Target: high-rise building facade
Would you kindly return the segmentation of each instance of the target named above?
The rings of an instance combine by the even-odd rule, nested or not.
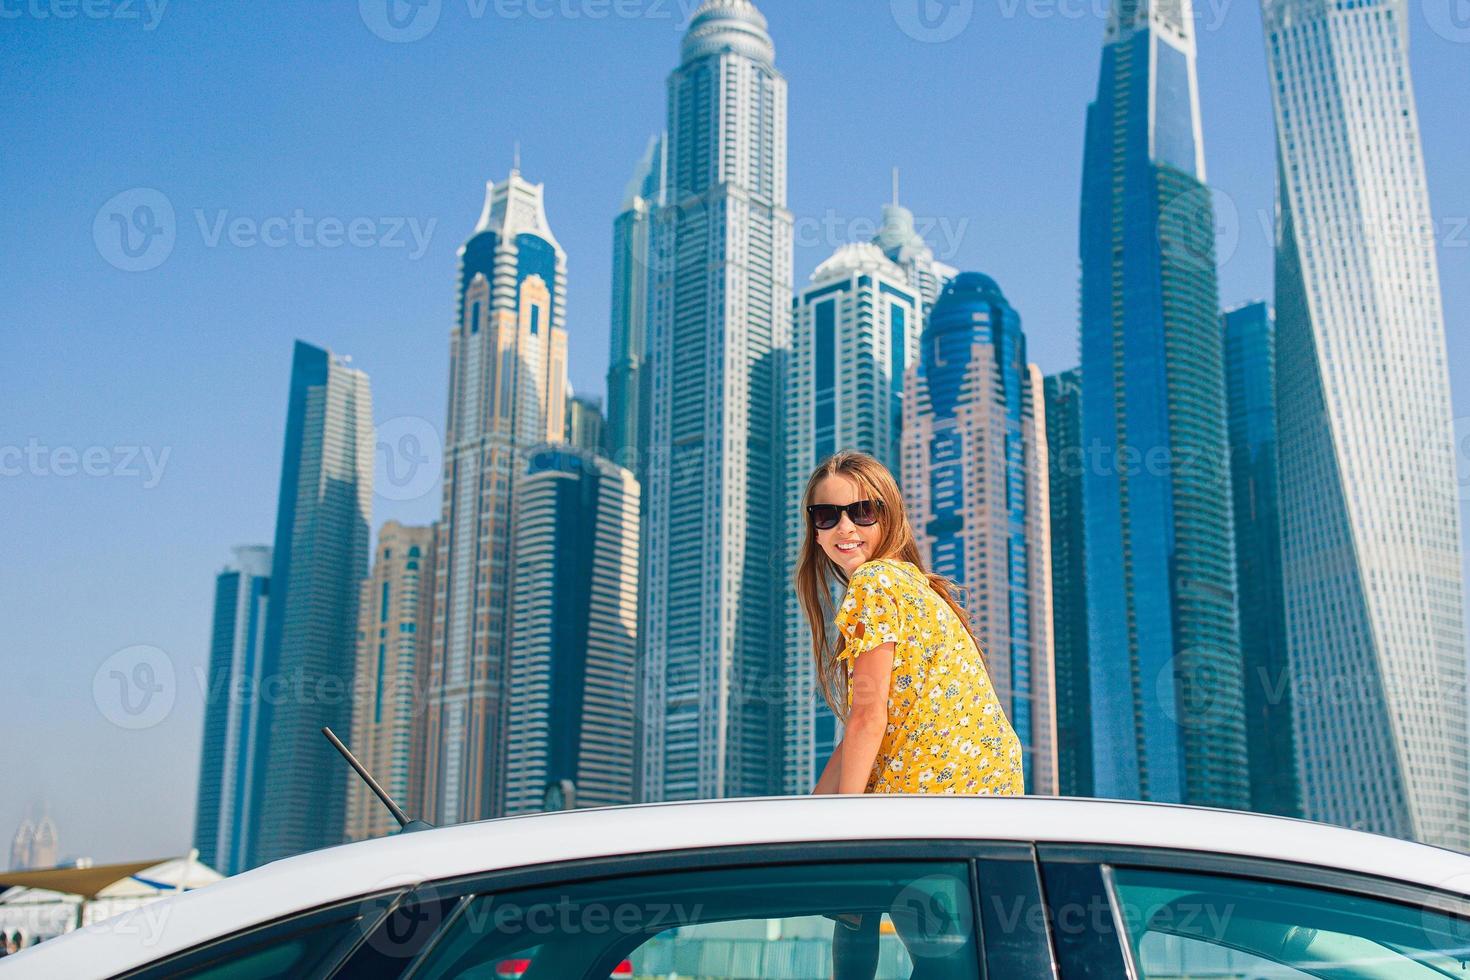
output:
[[[1295,728],[1305,816],[1466,850],[1470,848],[1470,754],[1467,748],[1462,564],[1451,432],[1452,411],[1434,237],[1408,55],[1411,7],[1401,0],[1329,4],[1300,0],[1269,0],[1263,6],[1278,145],[1278,217],[1275,284],[1277,414],[1287,642],[1293,671]]]
[[[600,398],[579,395],[568,398],[566,415],[567,425],[565,441],[577,448],[595,452],[605,452],[605,438],[606,428]]]
[[[1249,804],[1215,253],[1213,209],[1205,173],[1195,62],[1195,25],[1189,0],[1114,0],[1106,31],[1096,100],[1088,107],[1081,201],[1081,353],[1085,515],[1094,791],[1098,796],[1244,808]]]
[[[1050,524],[1045,405],[1040,370],[1028,363],[1020,319],[992,278],[968,271],[952,279],[935,305],[921,340],[921,352],[907,383],[910,411],[903,432],[902,487],[916,537],[931,570],[948,577],[967,590],[963,599],[998,697],[1021,741],[1027,793],[1056,794],[1057,784],[1050,561]]]
[[[1228,412],[1244,696],[1250,783],[1250,810],[1290,816],[1301,816],[1292,722],[1292,697],[1281,576],[1281,549],[1276,434],[1274,321],[1267,303],[1256,301],[1226,312],[1222,319]]]
[[[654,289],[648,360],[649,422],[644,570],[641,796],[650,800],[722,797],[770,793],[778,787],[780,701],[770,695],[771,681],[779,677],[782,597],[782,477],[780,356],[789,343],[793,218],[786,206],[786,82],[775,66],[775,51],[763,16],[750,0],[705,0],[694,13],[682,44],[682,61],[668,79],[668,204],[655,213]]]
[[[216,577],[194,839],[200,861],[228,876],[247,868],[249,831],[254,817],[250,807],[254,798],[255,756],[261,745],[259,719],[272,556],[269,546],[241,546],[233,549],[234,559]]]
[[[785,684],[786,701],[782,749],[783,791],[789,794],[809,793],[837,740],[837,721],[817,690],[809,627],[796,597],[793,577],[806,525],[797,505],[813,468],[839,449],[871,453],[898,475],[906,371],[917,359],[922,305],[920,294],[908,285],[904,271],[888,259],[875,244],[847,244],[816,268],[809,285],[795,298],[785,384],[786,488],[781,499],[792,516],[784,547]]]
[[[320,731],[325,725],[344,733],[350,724],[349,692],[353,676],[359,585],[368,570],[375,439],[368,376],[331,353],[299,341],[295,344],[271,572],[258,725],[261,735],[255,761],[250,808],[248,867],[343,841],[347,768]]]
[[[667,139],[661,134],[652,138],[626,189],[620,213],[614,221],[609,369],[607,376],[608,406],[605,442],[610,459],[637,472],[641,472],[640,451],[647,411],[643,370],[651,309],[654,213],[665,203]]]
[[[565,254],[550,230],[545,211],[543,185],[530,184],[514,169],[505,182],[491,185],[476,231],[460,250],[457,321],[451,335],[449,412],[446,427],[443,511],[436,546],[434,620],[427,697],[423,812],[432,823],[456,823],[498,815],[502,807],[503,742],[506,641],[510,627],[511,503],[521,448],[564,440],[566,407]]]
[[[571,782],[576,807],[632,803],[634,784],[639,538],[639,487],[632,472],[595,453],[562,444],[532,448],[515,490],[514,552],[517,571],[512,589],[513,621],[508,673],[506,813],[542,810],[548,789]]]
[[[1084,557],[1083,482],[1083,458],[1081,438],[1081,371],[1076,368],[1043,378],[1048,456],[1055,699],[1056,707],[1058,792],[1063,796],[1093,796],[1086,576]]]
[[[390,520],[379,529],[375,560],[369,577],[362,581],[359,605],[350,749],[395,801],[417,818],[423,769],[423,714],[432,621],[435,527],[412,527]],[[363,780],[353,777],[347,785],[346,835],[349,840],[370,839],[397,831],[399,824]]]

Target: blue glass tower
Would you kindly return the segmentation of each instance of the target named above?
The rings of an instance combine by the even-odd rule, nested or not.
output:
[[[902,486],[916,534],[933,570],[958,582],[967,592],[964,603],[985,656],[987,670],[1023,748],[1027,793],[1057,793],[1050,565],[1050,515],[1046,507],[1047,455],[1042,381],[1039,370],[1028,362],[1020,318],[990,277],[966,271],[947,284],[934,307],[920,343],[921,354],[912,378],[912,413],[905,418]]]
[[[1084,558],[1083,477],[1081,446],[1081,372],[1077,368],[1044,378],[1050,513],[1058,772],[1058,786],[1060,795],[1093,796],[1090,694],[1088,670],[1086,579]]]
[[[359,584],[368,571],[374,444],[369,378],[329,352],[298,341],[294,350],[272,563],[259,714],[260,745],[254,756],[248,867],[343,841],[347,775],[338,756],[319,732],[324,725],[345,732],[350,721],[350,699],[317,693],[349,690],[354,673]]]
[[[251,825],[252,761],[260,741],[259,712],[272,550],[264,545],[235,547],[235,560],[217,575],[216,582],[205,718],[196,809],[195,842],[200,861],[228,876],[246,868],[247,829]]]
[[[1188,0],[1115,0],[1107,28],[1096,101],[1089,107],[1081,207],[1081,353],[1089,661],[1096,796],[1244,807],[1249,803],[1236,610],[1234,560],[1212,205],[1206,184],[1194,59],[1193,21]]]
[[[1277,447],[1274,320],[1265,302],[1253,302],[1226,313],[1223,318],[1240,623],[1252,810],[1301,817],[1292,720],[1292,698],[1282,577]]]

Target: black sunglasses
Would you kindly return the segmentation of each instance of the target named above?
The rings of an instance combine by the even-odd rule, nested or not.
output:
[[[840,520],[842,513],[846,512],[854,525],[867,527],[877,523],[881,502],[873,500],[860,500],[846,505],[818,504],[808,505],[807,511],[815,528],[825,530],[836,527]]]

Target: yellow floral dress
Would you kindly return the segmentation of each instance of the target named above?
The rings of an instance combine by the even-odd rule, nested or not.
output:
[[[1024,791],[1021,743],[1000,704],[976,646],[953,611],[914,564],[898,559],[879,559],[865,563],[853,572],[834,623],[845,644],[837,656],[847,666],[849,709],[852,700],[851,683],[855,658],[888,641],[895,644],[887,707],[888,722],[866,790],[870,793],[1021,795]]]

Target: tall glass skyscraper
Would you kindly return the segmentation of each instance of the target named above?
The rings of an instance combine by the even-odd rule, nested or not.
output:
[[[840,449],[869,452],[898,474],[906,372],[918,357],[922,302],[919,292],[907,285],[905,273],[871,243],[845,245],[820,265],[793,304],[792,337],[785,382],[786,486],[782,499],[793,515],[784,546],[785,685],[786,708],[783,726],[783,790],[789,794],[809,793],[836,742],[836,719],[817,691],[808,624],[794,593],[793,576],[807,525],[798,507],[808,477],[817,464]]]
[[[634,779],[639,538],[639,486],[631,471],[593,453],[564,444],[532,448],[516,487],[514,547],[517,571],[512,589],[513,622],[508,675],[506,813],[541,810],[549,787],[572,782],[575,807],[632,803]]]
[[[665,173],[667,166],[667,139],[662,134],[652,138],[626,189],[620,213],[614,221],[610,347],[609,369],[607,375],[608,411],[605,441],[608,454],[614,461],[639,473],[642,468],[640,431],[646,427],[643,368],[651,307],[654,212],[665,203]]]
[[[1093,796],[1086,575],[1084,558],[1083,475],[1081,432],[1081,371],[1076,368],[1043,378],[1048,453],[1054,643],[1054,680],[1057,720],[1058,793],[1070,796]]]
[[[1106,30],[1096,101],[1088,109],[1081,207],[1081,352],[1087,588],[1095,795],[1245,808],[1248,794],[1212,204],[1206,184],[1195,63],[1194,21],[1189,0],[1114,0]]]
[[[682,61],[668,79],[668,204],[655,213],[654,303],[649,342],[649,442],[647,455],[643,635],[645,645],[641,797],[650,800],[722,797],[770,793],[778,787],[780,708],[769,683],[781,673],[783,532],[780,364],[790,331],[793,218],[786,206],[786,81],[774,66],[775,51],[763,16],[750,0],[705,0],[695,12],[682,44]]]
[[[250,823],[249,867],[343,841],[347,767],[319,730],[328,725],[340,734],[349,728],[351,711],[349,692],[353,677],[359,586],[368,571],[374,449],[371,399],[367,375],[326,351],[299,341],[295,344],[272,563],[259,711],[260,747],[255,753]],[[323,691],[345,692],[340,697],[322,696]]]
[[[992,278],[966,271],[947,284],[922,335],[920,357],[909,375],[909,417],[905,418],[901,480],[911,523],[932,570],[953,579],[966,590],[964,601],[996,692],[1022,744],[1027,793],[1056,794],[1057,785],[1050,562],[1050,522],[1044,394],[1039,370],[1027,361],[1020,319]]]
[[[1263,6],[1277,131],[1279,216],[1276,261],[1276,369],[1285,606],[1304,808],[1308,817],[1467,850],[1470,846],[1470,756],[1467,752],[1461,549],[1450,427],[1452,413],[1435,249],[1408,56],[1410,6],[1403,0],[1375,0],[1330,4],[1307,0],[1267,0]]]
[[[506,181],[489,186],[484,210],[473,235],[461,248],[457,319],[450,341],[450,379],[442,516],[438,531],[434,625],[427,698],[424,811],[433,823],[455,823],[499,815],[503,806],[503,740],[506,642],[510,626],[511,504],[520,448],[565,440],[567,391],[564,315],[566,259],[546,220],[543,185],[529,183],[514,169]]]
[[[1227,312],[1222,319],[1226,373],[1244,693],[1252,811],[1301,816],[1292,723],[1292,702],[1281,578],[1281,548],[1276,436],[1274,323],[1270,309],[1264,302],[1253,302]]]
[[[375,560],[370,575],[361,584],[350,748],[395,801],[417,818],[421,801],[423,765],[423,695],[428,673],[434,587],[434,526],[411,527],[389,520],[379,530]],[[363,780],[354,777],[348,783],[346,835],[351,840],[370,839],[397,831],[399,824]]]
[[[251,810],[254,755],[260,745],[259,713],[271,566],[271,548],[257,545],[234,548],[234,559],[216,577],[214,608],[194,838],[200,861],[228,876],[246,869]]]

